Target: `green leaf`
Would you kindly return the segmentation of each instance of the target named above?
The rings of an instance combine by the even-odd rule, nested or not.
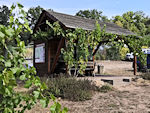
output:
[[[60,113],[61,109],[61,105],[57,102],[56,103],[56,113]]]
[[[12,37],[14,32],[15,31],[11,28],[7,29],[5,31],[8,36]]]
[[[10,22],[11,24],[14,20],[14,17],[12,16],[10,16]]]
[[[40,96],[40,92],[38,91],[34,91],[33,93],[35,98],[38,98]]]
[[[5,66],[7,67],[11,67],[11,60],[10,62],[9,60],[5,62]]]
[[[11,14],[13,10],[14,10],[16,6],[13,4],[11,7],[11,9],[10,14]]]
[[[62,113],[67,113],[68,112],[68,108],[64,107],[64,110],[63,108]]]
[[[5,62],[5,61],[3,56],[0,56],[0,62]]]
[[[29,79],[27,82],[26,80],[24,87],[27,88],[31,87],[32,83],[31,79],[30,81]]]
[[[57,100],[56,99],[56,98],[52,93],[50,96],[53,101]]]
[[[17,3],[17,4],[20,9],[24,8],[22,7],[24,6],[19,3]]]
[[[11,93],[9,89],[7,88],[5,88],[5,92],[7,95],[11,95]]]
[[[41,104],[43,108],[47,107],[47,100],[45,99],[40,99],[40,104]]]
[[[55,104],[51,106],[50,109],[51,113],[57,113],[55,112],[56,110],[56,105]]]
[[[24,74],[20,76],[20,80],[25,80],[26,79],[26,75]]]
[[[4,111],[4,113],[13,113],[11,109],[9,108],[5,108]]]
[[[0,31],[0,37],[3,38],[5,37],[5,34]]]
[[[25,47],[25,43],[22,41],[19,42],[20,47]]]
[[[50,28],[54,29],[53,25],[48,22],[50,21],[46,20],[46,24],[49,25]]]
[[[19,68],[17,67],[13,68],[11,68],[11,71],[14,73],[12,74],[16,74],[19,70]]]
[[[42,89],[47,89],[48,88],[46,84],[44,82],[40,85],[42,85]]]

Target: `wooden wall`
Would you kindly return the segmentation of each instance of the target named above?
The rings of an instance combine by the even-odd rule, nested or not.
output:
[[[48,74],[48,61],[47,63],[48,59],[48,56],[47,58],[48,54],[48,48],[47,50],[48,46],[48,45],[47,41],[38,40],[34,41],[34,49],[33,62],[35,69],[36,67],[37,75],[41,76],[45,76],[43,75]],[[35,49],[36,45],[41,44],[41,43],[45,43],[45,62],[41,63],[35,63]]]
[[[34,67],[35,67],[37,71],[37,75],[42,76],[50,74],[50,71],[53,64],[54,59],[56,55],[57,50],[59,43],[60,39],[54,38],[48,41],[46,41],[38,40],[34,41],[34,52],[33,61]],[[45,62],[43,63],[35,63],[35,49],[36,45],[41,44],[41,43],[45,43]]]

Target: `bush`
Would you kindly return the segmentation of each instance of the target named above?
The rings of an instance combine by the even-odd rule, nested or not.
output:
[[[105,84],[107,85],[103,85],[99,90],[100,92],[107,93],[108,91],[112,91],[113,90],[112,86]]]
[[[141,75],[142,78],[146,80],[150,80],[150,72],[148,72],[146,73]]]
[[[125,60],[126,55],[129,51],[129,48],[123,47],[122,47],[119,52],[120,54],[121,59],[124,60]]]
[[[47,86],[48,84],[48,88],[47,95],[49,92],[53,94],[57,97],[59,97],[73,101],[82,101],[91,99],[92,95],[94,91],[98,91],[99,89],[99,87],[98,87],[90,81],[86,79],[82,80],[77,80],[76,78],[72,78],[58,77],[59,78],[47,79],[46,82]]]

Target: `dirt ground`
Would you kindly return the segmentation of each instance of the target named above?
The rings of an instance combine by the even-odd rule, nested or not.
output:
[[[134,63],[127,61],[116,61],[104,60],[106,61],[102,60],[104,61],[97,61],[96,64],[99,65],[103,65],[104,67],[104,75],[113,75],[117,76],[115,75],[120,76],[133,76],[134,75],[133,72],[132,64]],[[137,76],[138,75],[142,73],[137,72]]]
[[[69,109],[69,113],[150,113],[150,82],[148,81],[140,80],[138,81],[134,81],[130,84],[129,85],[123,86],[116,88],[112,91],[107,93],[103,93],[97,92],[95,93],[91,100],[84,101],[80,102],[74,102],[60,99],[59,101],[61,104]],[[105,74],[112,75],[128,76],[133,75],[132,68],[132,64],[131,62],[115,61],[100,61],[98,62],[105,66]],[[49,113],[49,108],[47,108],[43,109],[38,103],[32,110],[25,112],[28,113]]]
[[[150,113],[150,84],[144,85],[146,84],[142,84],[132,83],[132,84],[127,86],[121,87],[118,89],[114,89],[116,90],[106,93],[95,93],[91,100],[89,100],[81,102],[75,102],[64,100],[59,100],[59,101],[62,105],[63,106],[68,107],[69,111],[68,113]],[[38,103],[32,110],[25,112],[28,113],[50,113],[48,108],[43,109]]]
[[[70,107],[70,113],[146,113],[150,112],[150,85],[146,86],[141,86],[131,85],[126,87],[125,87],[120,90],[113,91],[108,93],[98,93],[93,96],[92,100],[90,100],[83,102],[75,102],[77,103],[70,102],[66,102],[66,100],[64,105],[68,106],[69,109]],[[132,86],[132,90],[131,88]]]

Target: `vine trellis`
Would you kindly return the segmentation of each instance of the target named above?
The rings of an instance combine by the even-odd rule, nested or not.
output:
[[[64,57],[63,57],[65,62],[68,67],[68,72],[70,72],[71,67],[75,67],[76,71],[75,75],[82,74],[83,74],[83,72],[86,68],[89,56],[92,54],[94,56],[97,51],[102,44],[108,43],[112,43],[116,46],[118,46],[122,47],[126,44],[130,50],[130,52],[133,52],[136,56],[140,57],[141,62],[144,64],[146,63],[145,56],[142,51],[142,46],[146,44],[143,40],[142,38],[138,37],[135,35],[127,35],[129,36],[124,35],[120,35],[109,33],[106,32],[105,29],[107,26],[103,26],[102,30],[100,26],[97,21],[94,30],[88,31],[81,28],[71,29],[64,30],[59,23],[60,22],[55,22],[52,24],[46,20],[46,25],[47,23],[48,27],[46,31],[41,31],[40,29],[33,35],[33,39],[43,38],[44,39],[49,39],[49,37],[57,37],[55,38],[65,37],[65,38],[67,41],[66,45],[66,49],[62,48],[62,53]],[[90,53],[90,49],[94,50],[93,53]],[[74,54],[76,51],[76,56],[74,56]]]

